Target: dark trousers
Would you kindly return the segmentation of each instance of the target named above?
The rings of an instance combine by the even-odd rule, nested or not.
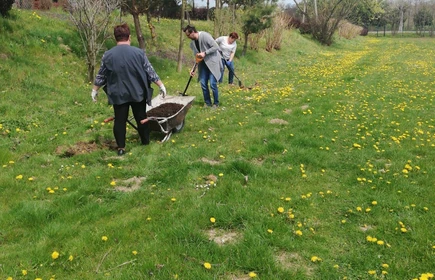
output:
[[[114,117],[115,115],[113,130],[114,135],[118,148],[125,148],[126,134],[126,128],[129,112],[129,108],[132,108],[133,115],[137,125],[137,128],[142,144],[145,145],[149,144],[150,138],[150,131],[148,123],[142,124],[139,122],[147,117],[146,112],[146,105],[145,100],[141,102],[129,102],[124,104],[118,105],[113,105],[114,111]]]

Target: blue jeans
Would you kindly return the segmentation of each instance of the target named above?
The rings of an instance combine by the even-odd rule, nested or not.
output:
[[[210,81],[210,87],[212,91],[213,95],[214,102],[212,103],[215,105],[219,105],[219,101],[218,90],[217,81],[216,79],[204,62],[201,62],[205,64],[201,66],[201,70],[199,73],[199,79],[203,93],[204,101],[207,105],[207,106],[211,106],[212,105],[209,87],[208,86],[208,81]]]
[[[224,59],[222,59],[222,62],[224,67],[222,68],[221,77],[219,81],[219,83],[222,83],[224,74],[225,67],[227,67],[229,69],[229,73],[228,80],[229,84],[233,84],[234,76],[234,62],[232,61],[227,61]]]

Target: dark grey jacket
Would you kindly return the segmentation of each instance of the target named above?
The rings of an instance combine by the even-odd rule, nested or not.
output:
[[[108,97],[109,104],[114,104],[118,105],[130,102],[142,102],[149,92],[152,92],[150,84],[161,79],[159,77],[150,63],[143,50],[133,46],[125,45],[118,45],[104,53],[100,69],[96,77],[94,84],[98,86],[102,86]]]
[[[216,79],[219,80],[221,76],[221,72],[223,67],[222,61],[222,57],[220,54],[218,45],[211,35],[208,33],[203,31],[199,31],[199,39],[198,39],[200,50],[197,49],[194,41],[190,42],[190,47],[195,55],[200,52],[205,52],[206,54],[204,60],[205,64],[209,69]],[[200,72],[203,65],[201,62],[198,66]]]

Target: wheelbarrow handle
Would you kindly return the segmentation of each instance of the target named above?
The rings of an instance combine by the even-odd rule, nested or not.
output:
[[[150,117],[143,119],[139,122],[142,124],[144,124],[152,120],[157,121],[158,121],[158,118],[154,117]]]
[[[114,117],[110,117],[103,120],[105,121],[102,122],[107,123],[113,121],[115,118]]]

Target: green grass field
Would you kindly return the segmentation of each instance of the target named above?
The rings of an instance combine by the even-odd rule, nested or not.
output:
[[[282,49],[271,53],[261,50],[236,59],[236,73],[245,87],[220,86],[221,107],[216,110],[204,110],[199,84],[192,82],[187,93],[196,97],[183,130],[161,144],[164,135],[158,131],[151,133],[152,143],[145,147],[139,145],[137,132],[130,127],[127,134],[127,155],[118,158],[113,148],[112,124],[102,122],[113,113],[101,91],[98,104],[91,101],[91,86],[86,80],[86,65],[81,43],[71,24],[54,15],[14,10],[12,19],[0,20],[0,279],[280,279],[432,279],[435,272],[435,179],[434,74],[435,56],[432,38],[361,37],[353,40],[338,39],[332,47],[323,47],[294,31],[286,31]],[[179,27],[178,21],[163,19],[155,25],[159,36],[155,45],[149,47],[150,59],[172,96],[184,90],[193,58],[186,41],[184,47],[186,66],[177,74],[175,61],[167,59],[176,55]],[[212,23],[198,22],[199,29],[212,30]],[[164,57],[153,56],[158,50]]]

